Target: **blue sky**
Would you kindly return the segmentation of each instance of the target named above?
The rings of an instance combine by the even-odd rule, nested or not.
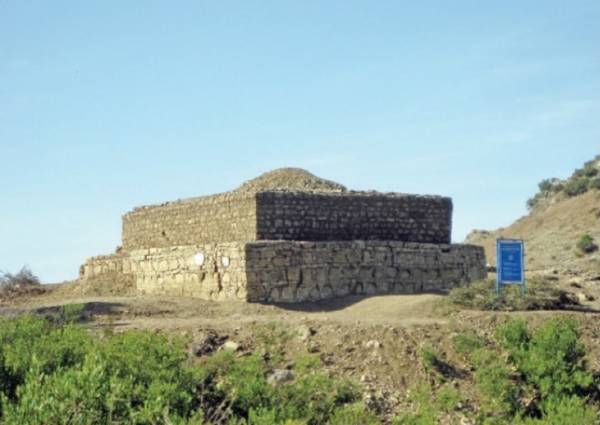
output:
[[[80,264],[89,256],[112,252],[120,240],[120,216],[135,206],[228,190],[264,171],[283,166],[298,166],[356,189],[442,194],[454,197],[454,240],[461,241],[470,229],[503,227],[526,212],[525,202],[536,190],[537,181],[550,176],[564,177],[600,151],[600,1],[590,1],[283,1],[163,2],[140,1],[0,1],[0,269],[15,271],[26,263],[46,282],[75,278]]]

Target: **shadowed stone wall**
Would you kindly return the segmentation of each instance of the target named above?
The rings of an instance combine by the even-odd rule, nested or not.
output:
[[[257,240],[341,241],[354,240],[388,240],[433,243],[451,243],[452,199],[443,197],[360,192],[338,193],[284,192],[258,192],[257,197]]]

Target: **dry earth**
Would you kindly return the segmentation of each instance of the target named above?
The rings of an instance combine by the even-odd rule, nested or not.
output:
[[[448,379],[462,394],[464,401],[462,412],[466,413],[473,408],[475,398],[472,371],[466,360],[453,349],[452,336],[462,332],[472,332],[491,339],[494,326],[510,317],[525,317],[533,326],[548,318],[563,315],[573,316],[580,322],[583,338],[589,350],[588,362],[593,371],[600,372],[600,298],[600,282],[565,282],[565,285],[590,295],[596,300],[587,304],[588,312],[546,311],[510,313],[461,310],[449,307],[442,294],[394,295],[367,297],[349,297],[324,302],[289,305],[269,305],[238,302],[214,302],[188,298],[164,297],[80,296],[72,284],[59,285],[44,295],[18,299],[0,304],[0,314],[5,316],[31,311],[45,313],[56,311],[65,303],[80,303],[84,305],[87,318],[86,324],[93,330],[147,329],[174,332],[189,337],[191,351],[196,350],[210,333],[220,335],[220,344],[227,340],[240,344],[239,355],[254,350],[260,350],[264,341],[259,335],[267,330],[290,334],[289,340],[283,340],[287,361],[310,354],[319,356],[326,371],[333,375],[347,377],[364,386],[368,403],[386,418],[408,407],[407,393],[412,385],[424,379],[431,380],[431,376],[423,367],[419,353],[423,346],[436,347],[447,366]]]
[[[596,241],[600,241],[600,191],[592,190],[582,195],[571,198],[561,199],[554,203],[533,209],[528,215],[521,218],[510,225],[490,232],[484,231],[475,231],[468,235],[466,242],[483,246],[489,263],[495,266],[495,242],[497,238],[513,238],[524,239],[526,246],[526,268],[531,271],[536,271],[557,269],[574,273],[594,273],[600,276],[600,250],[588,255],[577,255],[575,248],[578,239],[584,234],[590,234]]]

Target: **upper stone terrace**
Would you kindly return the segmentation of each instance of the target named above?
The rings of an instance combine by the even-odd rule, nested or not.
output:
[[[451,239],[452,202],[450,198],[389,193],[348,191],[344,186],[317,177],[301,169],[280,169],[262,175],[244,184],[234,191],[211,196],[187,199],[158,205],[139,207],[123,216],[123,246],[125,250],[238,241],[279,240],[327,241],[342,240],[386,240],[428,243],[449,243]]]

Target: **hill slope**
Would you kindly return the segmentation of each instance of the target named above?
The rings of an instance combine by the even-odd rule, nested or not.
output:
[[[598,157],[586,164],[584,168],[576,171],[570,178],[564,181],[555,180],[546,180],[540,183],[540,191],[530,202],[531,209],[529,214],[519,219],[509,226],[492,231],[474,230],[467,236],[466,242],[483,246],[490,266],[496,264],[495,242],[498,237],[524,239],[526,246],[526,268],[530,271],[557,270],[570,271],[578,273],[587,272],[600,276],[600,249],[585,254],[575,247],[583,234],[591,236],[596,244],[600,244],[600,192],[593,183],[600,173],[600,158]],[[572,187],[582,179],[586,179],[589,188],[581,193],[569,194],[559,188]]]

